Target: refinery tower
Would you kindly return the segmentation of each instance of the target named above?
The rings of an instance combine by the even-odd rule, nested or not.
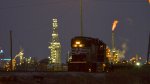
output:
[[[52,39],[50,43],[50,46],[48,47],[50,50],[50,56],[48,58],[50,59],[50,63],[53,64],[61,64],[61,45],[59,40],[58,31],[58,26],[57,19],[52,19],[53,23],[52,22],[53,27],[52,34]]]
[[[115,44],[115,29],[118,23],[118,20],[116,20],[113,22],[112,29],[112,52],[113,62],[117,62],[118,60],[118,55],[116,51]]]

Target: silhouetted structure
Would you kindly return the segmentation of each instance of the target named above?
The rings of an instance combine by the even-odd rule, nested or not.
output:
[[[11,56],[10,66],[11,72],[13,70],[12,67],[12,61],[13,57],[12,56],[12,31],[10,29],[10,58]]]
[[[147,58],[147,65],[149,63],[149,59],[150,49],[150,32],[149,35],[149,40],[148,47]]]

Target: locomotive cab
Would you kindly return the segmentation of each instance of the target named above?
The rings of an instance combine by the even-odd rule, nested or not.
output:
[[[106,67],[106,63],[105,63],[107,59],[106,56],[106,44],[98,39],[94,38],[86,37],[77,36],[79,37],[74,37],[71,41],[71,58],[69,62],[68,63],[68,71],[72,71],[85,72],[97,72],[105,70],[104,66],[105,67]]]

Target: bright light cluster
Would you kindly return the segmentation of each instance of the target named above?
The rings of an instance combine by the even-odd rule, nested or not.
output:
[[[61,55],[60,57],[61,51],[61,45],[59,41],[58,32],[58,25],[57,21],[58,23],[57,19],[52,19],[53,21],[52,25],[53,25],[52,39],[52,42],[51,42],[49,47],[51,55],[48,57],[50,59],[50,63],[56,64],[54,63],[58,64],[61,63]]]
[[[84,47],[84,46],[83,43],[82,45],[80,41],[76,41],[74,45],[74,47]]]
[[[61,46],[60,43],[54,42],[52,42],[50,46],[51,52],[51,56],[49,58],[51,59],[51,63],[60,63],[60,50]]]
[[[140,62],[137,62],[136,65],[139,66],[141,65]]]
[[[0,51],[2,54],[3,52],[3,50]]]

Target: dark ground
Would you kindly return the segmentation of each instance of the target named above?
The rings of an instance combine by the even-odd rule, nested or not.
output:
[[[114,72],[102,73],[93,73],[75,72],[0,72],[0,84],[150,84],[150,67],[148,66],[144,66],[140,67],[135,67],[131,69],[119,69],[112,71]]]

